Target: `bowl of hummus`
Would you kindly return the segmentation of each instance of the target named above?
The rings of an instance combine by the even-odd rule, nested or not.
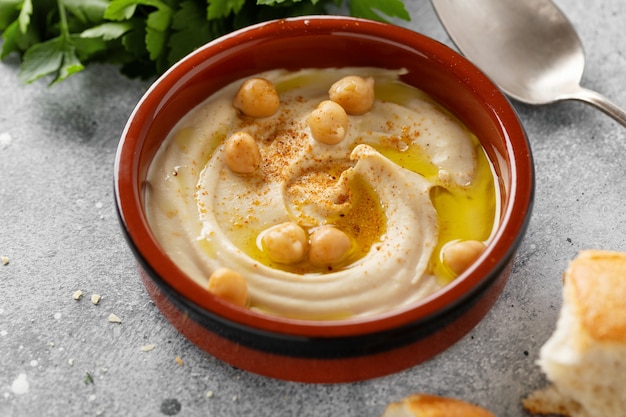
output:
[[[476,325],[489,310],[507,282],[517,247],[523,238],[531,212],[535,178],[529,144],[513,108],[495,85],[466,59],[444,45],[418,33],[394,25],[346,17],[312,16],[266,22],[224,36],[191,53],[157,80],[138,103],[121,136],[115,163],[115,195],[122,228],[137,260],[140,277],[154,301],[173,326],[202,349],[234,366],[269,377],[305,382],[347,382],[377,377],[412,367],[448,348]]]

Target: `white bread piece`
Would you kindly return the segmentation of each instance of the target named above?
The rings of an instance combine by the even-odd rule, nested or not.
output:
[[[456,399],[426,394],[414,394],[396,402],[392,403],[388,405],[382,417],[496,417],[492,413],[478,406]]]
[[[563,303],[555,332],[541,348],[538,363],[552,385],[531,395],[523,401],[524,408],[533,413],[546,414],[559,414],[572,417],[611,417],[626,416],[626,253],[607,251],[589,250],[581,252],[570,264],[564,274]]]

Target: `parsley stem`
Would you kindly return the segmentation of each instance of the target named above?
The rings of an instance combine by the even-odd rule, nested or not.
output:
[[[57,0],[58,9],[60,20],[60,35],[65,38],[67,38],[70,36],[69,27],[67,20],[67,17],[65,7],[63,4],[63,0]]]

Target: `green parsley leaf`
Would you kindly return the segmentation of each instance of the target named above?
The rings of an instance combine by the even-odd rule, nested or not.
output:
[[[229,16],[231,13],[236,14],[241,10],[245,3],[245,0],[207,0],[208,4],[207,11],[207,20],[217,19]],[[256,4],[263,4],[262,0],[258,0]]]
[[[85,37],[80,34],[73,34],[70,36],[72,44],[74,45],[76,55],[81,62],[85,62],[95,58],[101,53],[110,52],[111,46],[105,39],[97,37],[93,38]]]
[[[109,5],[106,10],[104,16],[105,19],[118,21],[127,20],[131,18],[134,15],[138,2],[131,0],[113,0]]]
[[[33,6],[31,0],[24,0],[18,19],[19,28],[22,33],[26,33],[29,25],[31,16],[33,12]]]
[[[133,28],[122,37],[122,44],[129,56],[129,60],[137,59],[136,60],[148,59],[148,52],[145,45],[146,29],[146,20],[139,18],[134,18],[127,21],[131,26]]]
[[[140,18],[134,18],[128,21],[134,28],[122,37],[122,45],[124,49],[124,53],[120,54],[119,61],[122,65],[121,72],[129,77],[146,79],[153,76],[157,73],[155,62],[151,60],[145,44],[146,22]]]
[[[350,13],[354,16],[387,22],[387,18],[396,17],[406,20],[410,20],[410,16],[404,7],[402,0],[350,0]]]
[[[30,83],[46,75],[55,74],[55,77],[51,83],[51,85],[66,78],[70,75],[83,69],[82,65],[78,59],[75,52],[75,48],[64,35],[44,42],[34,45],[26,51],[19,76],[20,80],[25,83]]]
[[[153,12],[148,15],[147,26],[158,31],[165,32],[169,28],[172,15],[172,10],[168,6],[164,6]]]
[[[14,52],[21,53],[39,41],[39,37],[32,27],[29,27],[26,33],[22,33],[20,29],[18,20],[15,20],[3,31],[2,36],[4,40],[0,54],[0,59],[2,59]]]
[[[210,23],[203,16],[204,10],[198,3],[191,0],[186,0],[181,3],[179,8],[173,16],[171,28],[172,33],[168,41],[169,52],[167,59],[169,65],[173,64],[198,47],[212,39],[213,30]]]
[[[109,0],[62,0],[66,9],[82,23],[99,23],[103,21],[105,12],[109,4]]]
[[[85,378],[84,379],[84,383],[87,384],[94,384],[94,380],[92,376],[89,372],[86,372]]]
[[[260,5],[272,6],[279,5],[286,5],[291,6],[293,2],[294,3],[298,3],[302,1],[303,0],[257,0],[257,4]],[[311,4],[315,5],[320,1],[318,0],[310,0]]]
[[[159,0],[112,0],[106,10],[104,16],[106,19],[113,20],[126,20],[131,18],[135,13],[138,6],[152,6],[161,9],[170,7],[164,2]]]
[[[128,22],[107,22],[90,28],[80,33],[81,38],[100,38],[104,40],[110,40],[117,39],[132,29],[134,27]]]
[[[84,69],[83,65],[77,56],[75,47],[71,43],[67,43],[62,50],[63,55],[63,59],[62,64],[59,68],[55,78],[52,82],[52,84],[61,81],[65,79],[71,75]]]
[[[164,52],[166,45],[168,33],[172,12],[169,7],[165,7],[148,14],[146,34],[146,46],[151,60],[157,61]]]
[[[22,0],[0,0],[0,31],[5,29],[16,19],[20,12]]]
[[[308,15],[326,14],[326,7],[334,2],[327,0],[257,0],[257,2],[247,2],[242,10],[233,17],[233,28],[241,28],[256,23],[273,19],[278,19],[288,17]]]

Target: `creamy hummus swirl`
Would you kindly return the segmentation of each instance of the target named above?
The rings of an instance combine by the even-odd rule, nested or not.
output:
[[[477,162],[476,145],[468,131],[455,119],[430,100],[397,81],[397,72],[368,68],[347,68],[332,70],[273,71],[260,75],[274,83],[280,95],[281,106],[274,116],[254,120],[240,115],[231,103],[240,82],[228,86],[195,109],[179,123],[156,156],[148,175],[147,210],[154,233],[166,251],[187,274],[205,287],[211,272],[221,267],[231,268],[246,277],[252,307],[271,314],[310,319],[328,319],[379,313],[413,303],[438,289],[442,284],[432,272],[431,260],[439,238],[438,217],[430,196],[432,186],[464,188],[474,178]],[[341,221],[344,216],[362,217],[351,224],[363,236],[355,239],[362,251],[340,268],[314,269],[278,265],[264,256],[259,242],[263,232],[278,224],[290,221],[309,229]],[[338,145],[327,145],[314,140],[305,120],[320,101],[327,99],[329,86],[344,75],[374,76],[377,84],[377,99],[368,114],[349,117],[347,135]],[[223,141],[234,132],[250,133],[259,145],[262,163],[255,173],[248,175],[234,173],[226,166]],[[418,151],[434,173],[428,178],[393,161],[392,155],[400,156],[409,149]],[[365,198],[369,202],[366,209],[359,206]]]

